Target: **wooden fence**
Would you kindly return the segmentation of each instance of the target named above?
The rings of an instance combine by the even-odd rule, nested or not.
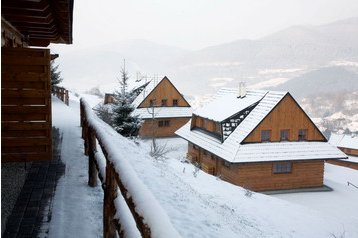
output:
[[[52,91],[52,93],[67,105],[69,105],[69,93],[67,89],[63,88],[64,87],[53,86]]]
[[[116,153],[114,148],[118,147],[108,135],[111,134],[117,136],[121,136],[102,122],[94,115],[92,110],[86,101],[81,98],[81,117],[82,137],[84,140],[84,153],[89,156],[88,164],[88,184],[93,187],[97,185],[97,176],[101,179],[104,192],[103,223],[103,238],[116,237],[117,233],[121,237],[146,237],[171,238],[180,237],[178,233],[173,227],[167,215],[157,202],[154,197],[136,175],[133,169],[121,158],[130,159],[131,154],[130,150],[125,153]],[[123,138],[125,141],[122,143],[132,143]],[[132,151],[133,155],[136,152]],[[127,182],[130,181],[130,186]]]

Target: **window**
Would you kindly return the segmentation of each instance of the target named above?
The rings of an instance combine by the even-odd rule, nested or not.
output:
[[[160,120],[162,121],[158,121],[158,127],[169,127],[170,125],[170,121],[168,120]]]
[[[150,102],[150,107],[154,107],[156,104],[156,99],[151,99]]]
[[[273,166],[273,173],[290,173],[292,171],[292,167],[291,163],[287,162],[285,163],[274,163]]]
[[[178,106],[178,100],[177,99],[173,99],[173,106]]]
[[[270,141],[271,131],[269,130],[262,130],[261,133],[261,140],[262,142],[266,142]]]
[[[203,155],[207,155],[207,151],[205,150],[203,150]]]
[[[215,160],[216,159],[214,154],[211,154],[210,158],[213,160]]]
[[[283,141],[288,141],[289,139],[289,130],[281,130],[280,133],[280,140]]]
[[[307,129],[300,129],[298,135],[298,141],[306,141],[307,139],[307,131],[308,133]]]
[[[162,99],[161,102],[161,106],[167,106],[167,99]]]

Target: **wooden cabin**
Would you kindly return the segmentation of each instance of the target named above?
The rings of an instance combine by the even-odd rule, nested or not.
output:
[[[133,113],[143,119],[143,123],[139,131],[139,136],[144,137],[166,137],[175,136],[175,131],[177,130],[189,121],[191,117],[192,111],[191,107],[183,96],[167,77],[165,77],[161,80],[151,80],[142,92],[138,96],[133,103],[136,108]]]
[[[52,160],[52,135],[51,111],[50,50],[46,47],[51,43],[72,44],[72,26],[73,0],[65,0],[53,1],[41,0],[35,1],[25,0],[23,1],[2,1],[1,6],[1,98],[1,162]]]
[[[264,91],[259,90],[251,91],[224,88],[219,91],[208,104],[197,110],[193,113],[191,121],[175,133],[188,141],[188,159],[196,163],[206,172],[219,177],[231,183],[256,191],[278,190],[323,187],[324,161],[329,160],[345,159],[346,155],[329,143],[316,126],[294,99],[288,92]]]
[[[329,163],[346,167],[358,170],[358,136],[353,134],[352,135],[338,134],[332,133],[330,137],[329,142],[330,143],[338,148],[342,151],[347,155],[348,155],[348,159],[346,160],[339,160],[329,161]]]

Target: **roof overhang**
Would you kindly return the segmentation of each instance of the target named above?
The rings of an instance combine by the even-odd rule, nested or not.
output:
[[[1,3],[2,18],[4,19],[21,34],[24,40],[31,46],[39,46],[43,47],[47,46],[51,43],[55,43],[72,44],[72,34],[73,12],[73,0],[58,0],[54,1],[50,0],[3,0]]]

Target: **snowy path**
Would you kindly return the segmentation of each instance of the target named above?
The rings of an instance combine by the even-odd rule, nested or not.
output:
[[[87,184],[87,172],[88,160],[83,154],[83,143],[81,139],[81,131],[79,123],[80,117],[78,102],[70,101],[70,107],[68,107],[56,98],[53,98],[53,126],[60,128],[63,138],[61,152],[61,158],[66,166],[65,174],[59,181],[56,190],[53,208],[52,219],[50,228],[49,237],[102,237],[102,214],[103,194],[100,186],[91,189]]]

